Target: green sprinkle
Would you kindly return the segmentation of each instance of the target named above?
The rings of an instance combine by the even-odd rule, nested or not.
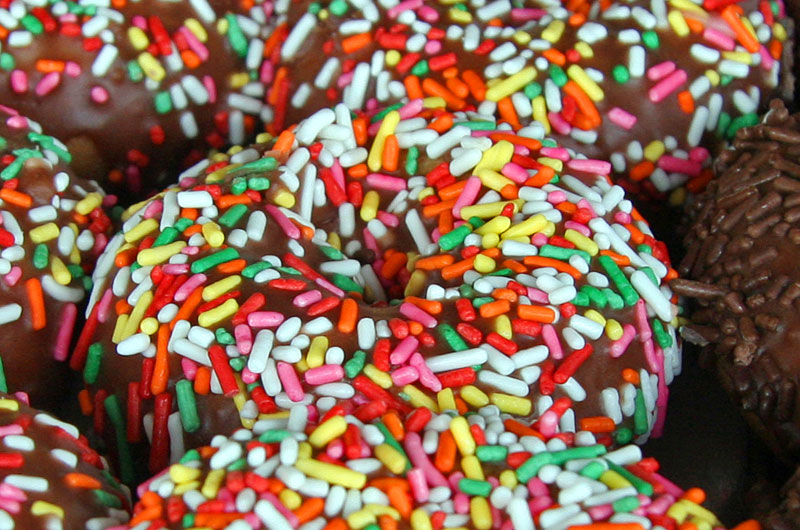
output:
[[[616,472],[631,483],[638,492],[648,497],[653,495],[653,485],[630,472],[626,469],[606,459],[606,461],[610,469]]]
[[[655,50],[660,47],[660,40],[658,35],[655,31],[649,30],[642,33],[642,41],[646,47]]]
[[[525,86],[524,89],[525,96],[530,99],[533,99],[541,95],[543,89],[542,88],[541,84],[536,82],[532,82]]]
[[[383,109],[372,117],[371,123],[375,123],[380,121],[390,112],[398,109],[402,107],[402,103],[397,103]]]
[[[342,0],[335,0],[329,4],[329,9],[331,13],[337,16],[341,16],[345,15],[348,11],[348,6],[346,1]]]
[[[100,370],[102,357],[104,353],[104,349],[101,342],[96,342],[90,345],[85,363],[83,374],[84,380],[87,384],[94,384],[97,380]]]
[[[602,265],[609,277],[619,290],[626,305],[634,305],[639,299],[639,295],[630,283],[628,279],[623,272],[611,257],[602,255],[598,257],[598,262]]]
[[[231,186],[231,193],[235,195],[241,195],[246,191],[248,187],[247,180],[241,177],[237,177],[233,179]]]
[[[606,307],[607,303],[607,298],[603,292],[596,288],[592,286],[588,285],[581,286],[581,292],[585,293],[588,297],[591,303],[601,309]]]
[[[180,232],[176,228],[172,227],[166,227],[156,238],[153,243],[152,247],[157,247],[169,244],[173,242],[180,236]]]
[[[532,456],[516,470],[516,474],[517,478],[521,483],[526,484],[534,477],[537,475],[539,470],[544,466],[553,462],[553,454],[549,452],[543,452]]]
[[[407,174],[411,175],[415,175],[417,172],[419,150],[416,146],[412,146],[408,151],[406,157],[405,169]]]
[[[129,484],[133,482],[134,478],[134,471],[130,448],[127,441],[125,418],[123,414],[116,394],[111,393],[104,401],[104,407],[114,429],[117,443],[117,454],[119,462],[120,473],[120,477],[123,482]]]
[[[556,465],[560,465],[571,460],[580,459],[589,459],[598,457],[606,454],[607,450],[605,446],[601,444],[597,444],[590,446],[572,448],[554,452],[552,453],[552,463]]]
[[[466,494],[472,496],[488,497],[492,490],[492,484],[486,481],[463,478],[458,481],[458,486],[461,491]]]
[[[0,53],[0,69],[7,71],[14,69],[16,64],[13,56],[8,53],[2,52],[4,53]]]
[[[634,496],[628,496],[617,500],[612,503],[612,507],[615,513],[628,513],[633,511],[638,508],[639,508],[640,504],[638,497]]]
[[[599,461],[595,460],[586,465],[579,473],[580,475],[594,480],[598,480],[602,474],[608,469]]]
[[[566,74],[563,69],[559,66],[555,64],[551,64],[548,70],[548,74],[551,79],[557,86],[562,87],[568,82],[568,78]]]
[[[31,14],[26,14],[20,21],[25,28],[32,33],[37,35],[43,33],[44,29],[43,25],[39,19],[35,16]]]
[[[319,245],[318,247],[321,252],[326,255],[329,259],[336,260],[341,260],[345,258],[341,251],[329,245]]]
[[[625,445],[629,443],[633,440],[633,433],[630,428],[624,427],[620,427],[614,434],[614,439],[618,445]]]
[[[195,223],[192,220],[187,218],[181,217],[176,222],[174,225],[175,229],[182,233],[184,231]]]
[[[609,288],[605,288],[601,291],[605,296],[609,306],[613,309],[622,309],[624,306],[624,301],[621,296],[616,293]]]
[[[335,285],[341,289],[347,292],[355,292],[363,294],[365,289],[357,283],[351,278],[345,276],[337,273],[333,275],[332,280]]]
[[[738,117],[733,120],[727,130],[726,135],[727,138],[732,140],[740,129],[758,124],[759,120],[757,113],[749,113]]]
[[[242,31],[235,14],[228,13],[225,18],[228,22],[228,30],[227,35],[231,46],[238,55],[243,58],[247,55],[248,49],[248,43],[247,39]]]
[[[647,433],[649,428],[648,424],[647,413],[642,389],[637,387],[635,399],[634,422],[634,433],[637,435],[641,435]]]
[[[242,276],[249,279],[254,278],[259,272],[273,267],[269,262],[260,261],[249,265],[242,270]]]
[[[229,465],[226,469],[228,471],[240,471],[246,469],[247,465],[247,461],[246,458],[240,458]]]
[[[732,75],[728,74],[722,74],[720,77],[720,86],[725,87],[729,85],[735,79]]]
[[[322,10],[322,5],[318,2],[314,2],[310,4],[308,8],[308,12],[316,15],[317,14]]]
[[[653,270],[649,267],[642,267],[641,269],[648,277],[654,284],[655,286],[659,286],[660,284],[658,277],[655,274]]]
[[[185,464],[198,461],[200,460],[200,456],[199,452],[195,449],[191,449],[182,456],[179,461],[180,464]]]
[[[245,366],[247,361],[247,357],[238,357],[230,359],[229,363],[232,368],[237,372],[241,372]]]
[[[472,227],[468,224],[464,224],[444,235],[440,238],[438,243],[441,249],[445,251],[449,251],[463,244],[466,237],[472,233]]]
[[[728,129],[732,120],[731,115],[724,111],[720,113],[718,121],[716,132],[717,136],[723,137]]]
[[[181,421],[184,431],[191,433],[197,431],[200,427],[200,420],[197,409],[195,396],[192,382],[183,378],[175,384],[178,407]]]
[[[219,219],[220,224],[229,228],[234,227],[248,211],[248,207],[244,204],[235,204],[228,209]]]
[[[414,75],[422,77],[428,74],[430,72],[427,60],[422,59],[416,64],[412,67],[411,72]]]
[[[173,107],[171,98],[168,92],[164,91],[156,92],[154,99],[154,104],[157,114],[165,114],[170,112]]]
[[[34,267],[40,270],[44,269],[48,266],[49,260],[49,250],[45,243],[41,243],[36,245],[33,256],[33,263]]]
[[[460,122],[456,125],[461,125],[466,127],[472,130],[496,130],[496,123],[487,121],[469,121],[467,122]]]
[[[44,149],[54,152],[58,157],[60,159],[68,163],[72,161],[72,157],[68,150],[61,147],[53,136],[31,132],[26,136],[33,142],[40,145]]]
[[[488,297],[478,297],[473,299],[473,306],[476,308],[480,308],[481,306],[494,301],[494,298],[490,297],[486,296]]]
[[[13,151],[13,154],[16,158],[5,168],[0,173],[0,177],[4,180],[9,180],[15,178],[22,169],[26,161],[31,158],[42,158],[42,153],[34,149],[18,149]]]
[[[585,307],[590,305],[590,301],[589,297],[587,293],[582,291],[577,293],[575,298],[570,302],[577,306]]]
[[[0,359],[0,391],[8,393],[8,387],[3,362],[1,356]]]
[[[277,158],[266,156],[244,164],[235,169],[236,173],[243,172],[255,172],[270,171],[275,169],[279,166]],[[266,177],[252,177],[248,179],[249,186],[253,185],[249,182],[252,180],[261,179],[269,181]]]
[[[463,351],[469,349],[469,347],[466,343],[452,326],[445,323],[437,325],[437,329],[440,334],[446,341],[453,351]]]
[[[191,528],[195,527],[195,524],[196,514],[190,513],[188,513],[183,516],[181,523],[183,528]]]
[[[122,508],[122,504],[120,499],[116,496],[112,494],[101,489],[96,489],[92,491],[94,497],[96,501],[105,506],[115,508]]]
[[[565,248],[553,245],[545,244],[540,249],[539,256],[556,259],[564,261],[568,261],[573,255],[577,255],[589,263],[591,259],[591,255],[587,252],[582,250]]]
[[[237,250],[231,247],[229,247],[204,257],[192,263],[190,269],[193,274],[202,273],[207,271],[210,269],[219,265],[239,258],[239,254]]]
[[[259,437],[259,441],[263,443],[278,443],[289,437],[291,433],[287,430],[281,429],[273,429],[267,431],[260,436]]]
[[[662,349],[665,349],[671,347],[673,343],[672,337],[666,332],[660,319],[653,319],[652,322],[653,333],[656,339],[656,341]]]
[[[504,461],[508,454],[508,448],[504,446],[494,445],[483,445],[476,448],[476,455],[479,460],[483,462],[497,462]]]
[[[627,67],[623,65],[619,64],[614,66],[612,70],[612,75],[614,79],[617,83],[622,84],[628,83],[630,79],[630,73]]]
[[[215,330],[215,337],[218,343],[225,345],[231,345],[235,344],[235,339],[233,335],[225,329],[220,327]]]
[[[640,252],[644,252],[651,255],[653,254],[653,251],[650,245],[645,244],[641,244],[637,246],[637,251]]]
[[[365,351],[357,350],[353,355],[353,357],[346,362],[344,366],[345,373],[347,377],[351,379],[357,376],[362,370],[366,362],[367,357]]]
[[[458,289],[461,297],[466,298],[474,298],[476,293],[475,294],[474,288],[470,285],[466,284],[462,284]]]

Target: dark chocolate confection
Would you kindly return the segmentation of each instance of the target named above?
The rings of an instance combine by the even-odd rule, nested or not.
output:
[[[295,2],[285,25],[275,33],[284,39],[269,102],[275,107],[274,132],[340,100],[355,110],[393,103],[407,97],[439,96],[455,111],[474,108],[517,126],[536,120],[559,136],[561,143],[594,158],[610,159],[621,182],[636,195],[661,198],[677,187],[699,192],[710,177],[710,159],[741,126],[757,123],[757,113],[773,96],[792,97],[791,26],[781,2],[721,2],[709,13],[693,2],[618,2],[604,12],[594,8],[586,15],[575,15],[561,6],[538,8],[536,3],[490,2],[478,8],[444,2],[409,2],[388,10],[369,2],[360,10],[334,2]],[[678,192],[671,200],[681,203],[684,192]],[[755,28],[756,38],[746,24]]]
[[[75,156],[75,166],[81,175],[98,180],[111,189],[129,192],[121,197],[129,204],[145,193],[160,189],[182,167],[205,156],[207,149],[253,140],[262,120],[269,120],[269,112],[263,101],[265,85],[272,75],[268,64],[262,64],[271,21],[271,3],[230,0],[196,0],[179,2],[163,0],[120,1],[104,7],[92,2],[47,2],[42,5],[17,1],[9,11],[9,0],[0,0],[0,7],[6,14],[0,23],[0,101],[46,125],[49,132],[65,141]]]
[[[99,530],[123,524],[129,520],[130,498],[128,489],[110,475],[106,461],[92,449],[74,426],[28,406],[24,395],[0,394],[0,460],[0,527],[11,530],[35,530],[74,529]]]
[[[0,250],[0,334],[2,341],[0,352],[0,391],[23,391],[29,393],[35,405],[51,409],[62,399],[68,370],[65,363],[71,346],[73,331],[91,286],[90,276],[96,259],[107,243],[112,227],[103,209],[104,196],[95,183],[77,177],[69,165],[74,159],[63,143],[42,132],[38,124],[0,105]]]
[[[491,403],[511,418],[530,421],[542,437],[591,438],[611,445],[643,440],[662,429],[670,379],[680,370],[680,345],[673,332],[676,309],[664,279],[674,276],[664,246],[655,240],[622,191],[601,176],[611,170],[607,162],[574,158],[551,140],[536,138],[537,127],[518,130],[464,114],[424,108],[419,100],[401,110],[353,118],[344,105],[319,111],[272,144],[214,156],[182,174],[180,185],[135,208],[99,260],[88,321],[70,363],[83,372],[95,425],[118,451],[124,481],[134,475],[132,460],[144,450],[153,473],[187,449],[209,442],[212,436],[303,403],[320,415],[337,405],[366,421],[393,409],[405,415],[415,409],[479,409]]]
[[[797,389],[799,335],[797,301],[800,294],[800,270],[797,266],[800,244],[800,165],[800,126],[797,115],[791,116],[781,102],[774,100],[762,124],[744,129],[737,135],[732,149],[724,152],[716,162],[717,177],[697,202],[698,219],[685,239],[687,254],[679,269],[688,279],[673,281],[672,286],[680,294],[695,299],[697,306],[684,336],[707,345],[726,387],[739,399],[746,416],[778,454],[789,459],[800,457],[800,412]]]

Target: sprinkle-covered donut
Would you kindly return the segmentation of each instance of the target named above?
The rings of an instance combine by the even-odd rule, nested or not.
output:
[[[680,367],[680,347],[672,324],[678,310],[664,281],[674,276],[663,244],[655,240],[620,188],[607,183],[608,162],[575,158],[533,126],[517,132],[479,116],[426,108],[420,99],[401,108],[353,118],[344,105],[321,110],[268,145],[235,149],[202,162],[181,175],[180,185],[131,210],[121,233],[113,238],[97,266],[87,323],[70,362],[89,385],[81,397],[84,409],[116,442],[122,463],[149,439],[149,465],[154,473],[181,451],[297,403],[308,404],[312,415],[324,414],[338,403],[350,403],[363,421],[392,410],[407,414],[416,409],[475,409],[493,402],[503,413],[532,422],[539,436],[572,438],[576,431],[591,430],[604,442],[627,443],[660,431],[667,400],[667,385]]]
[[[7,530],[42,530],[71,529],[102,530],[124,524],[129,519],[130,497],[128,490],[110,475],[106,461],[91,448],[75,426],[59,420],[44,412],[29,408],[25,394],[9,395],[0,393],[0,520],[0,528]]]
[[[722,375],[723,383],[738,399],[747,416],[777,453],[795,461],[800,455],[800,411],[797,384],[798,365],[796,352],[800,349],[797,310],[800,294],[797,259],[800,255],[800,177],[799,164],[800,122],[797,115],[791,115],[781,102],[775,101],[761,124],[741,130],[730,149],[717,160],[717,175],[707,192],[698,199],[697,220],[686,237],[687,253],[681,265],[687,279],[675,281],[674,288],[697,302],[686,337],[706,345]]]
[[[4,341],[0,354],[0,391],[26,391],[36,406],[51,407],[63,399],[64,381],[68,373],[64,362],[69,355],[73,333],[82,305],[91,287],[90,274],[111,233],[111,222],[102,208],[104,196],[95,183],[77,177],[68,165],[74,159],[63,143],[43,132],[38,124],[8,108],[0,105],[0,254],[0,332]]]
[[[308,116],[312,111],[344,101],[352,110],[426,96],[442,96],[451,110],[477,109],[519,127],[537,119],[565,145],[594,158],[612,160],[615,172],[632,192],[653,197],[688,183],[689,190],[699,191],[710,177],[710,156],[742,126],[756,123],[758,111],[775,94],[791,99],[791,45],[783,2],[706,2],[651,0],[617,2],[601,13],[599,3],[585,15],[566,10],[559,2],[545,8],[519,7],[507,0],[472,4],[465,3],[406,1],[383,7],[382,3],[365,2],[357,8],[339,1],[292,4],[287,23],[277,34],[285,35],[269,100],[275,108],[274,131]],[[582,2],[569,2],[576,10]]]
[[[271,75],[270,64],[263,59],[268,55],[272,2],[241,2],[237,0],[195,0],[183,2],[160,0],[49,2],[0,0],[0,100],[45,125],[51,133],[65,141],[76,157],[76,170],[113,188],[136,194],[163,188],[166,178],[180,169],[182,163],[202,159],[208,148],[252,141],[262,119],[270,119],[263,101],[266,84]]]
[[[363,423],[350,415],[330,415],[312,423],[296,411],[256,423],[254,430],[240,429],[230,437],[216,436],[210,445],[188,452],[182,459],[138,488],[141,498],[130,523],[131,530],[202,528],[237,530],[290,530],[409,529],[424,530],[440,528],[524,530],[561,528],[639,530],[647,528],[676,528],[685,524],[704,529],[724,527],[714,514],[702,506],[706,494],[696,487],[685,491],[658,473],[658,462],[642,456],[639,446],[630,445],[611,451],[587,438],[585,445],[572,446],[556,439],[546,444],[536,437],[507,430],[496,407],[489,405],[468,418],[443,412],[421,420]]]

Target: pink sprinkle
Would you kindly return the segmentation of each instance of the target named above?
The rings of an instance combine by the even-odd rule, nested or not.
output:
[[[300,525],[299,521],[296,515],[291,511],[273,494],[269,492],[265,492],[260,495],[260,498],[268,500],[287,520],[292,527],[297,529]],[[232,506],[230,512],[234,511],[235,507]]]
[[[93,86],[90,91],[90,96],[93,102],[100,104],[104,104],[107,103],[110,97],[108,91],[104,87],[100,86]]]
[[[11,72],[10,81],[11,87],[14,92],[18,94],[22,94],[28,91],[28,79],[27,74],[23,71],[17,69]]]
[[[216,85],[214,79],[207,75],[202,77],[202,83],[208,94],[209,103],[215,103],[217,99],[217,94]]]
[[[376,239],[366,226],[362,231],[363,236],[364,240],[364,244],[367,249],[371,250],[376,253],[377,256],[381,254],[380,248]]]
[[[61,75],[57,72],[49,72],[42,77],[37,84],[35,90],[36,95],[41,96],[45,96],[52,92],[60,83]]]
[[[197,363],[187,358],[181,358],[181,368],[187,380],[193,381],[195,378],[199,367]]]
[[[247,318],[247,322],[249,326],[261,328],[276,327],[280,325],[284,321],[285,317],[283,314],[275,311],[256,311],[249,314]]]
[[[307,370],[304,375],[304,378],[307,383],[315,386],[338,381],[344,377],[344,369],[341,365],[331,364],[326,364],[321,366]]]
[[[669,480],[657,473],[652,473],[649,477],[662,485],[667,493],[677,498],[683,495],[683,490],[678,486]]]
[[[689,151],[689,159],[696,162],[703,163],[709,158],[710,154],[706,148],[702,147],[695,147]]]
[[[423,110],[424,106],[424,101],[421,99],[415,99],[402,106],[398,111],[401,119],[407,119],[415,116]]]
[[[578,201],[577,205],[580,209],[584,209],[590,211],[593,217],[597,217],[597,214],[591,204],[587,199],[583,198],[582,198]]]
[[[666,61],[653,66],[647,70],[647,78],[653,81],[657,81],[674,72],[676,68],[676,64],[672,61]]]
[[[110,315],[111,313],[112,290],[110,288],[105,291],[103,296],[99,302],[97,306],[97,318],[100,323],[105,323]]]
[[[391,377],[394,384],[400,387],[410,384],[418,380],[419,374],[417,370],[410,366],[405,366],[391,372]]]
[[[240,354],[244,355],[248,355],[251,351],[253,343],[253,337],[251,328],[248,325],[240,324],[234,327],[234,337],[236,341],[236,347]]]
[[[480,178],[471,175],[467,180],[465,185],[462,191],[457,198],[452,210],[454,217],[461,219],[460,213],[464,206],[472,205],[477,197],[482,185]]]
[[[29,129],[29,124],[28,119],[22,116],[17,115],[13,115],[7,119],[6,124],[9,128],[16,129]]]
[[[548,193],[547,200],[549,203],[556,205],[566,201],[567,200],[567,196],[565,192],[561,190],[553,191]]]
[[[149,203],[145,210],[143,218],[145,219],[149,219],[157,217],[163,210],[163,201],[154,201]]]
[[[355,69],[353,71],[343,74],[338,78],[337,82],[338,88],[343,88],[349,85],[352,81],[354,75]],[[380,125],[377,123],[373,125]],[[372,134],[371,132],[370,130],[370,134]]]
[[[315,290],[307,291],[300,294],[296,296],[293,300],[293,305],[297,307],[304,308],[308,306],[321,300],[322,298],[322,294],[319,290]]]
[[[613,107],[607,114],[610,121],[616,125],[626,130],[632,129],[638,119],[632,114],[619,107]]]
[[[82,72],[82,69],[79,63],[72,61],[67,61],[65,65],[65,73],[72,78],[76,78],[80,76]]]
[[[304,394],[302,386],[295,371],[294,367],[290,364],[280,360],[277,365],[277,370],[279,378],[287,395],[292,402],[299,402],[304,398]]]
[[[547,485],[540,479],[537,477],[533,477],[528,483],[528,490],[531,495],[535,497],[547,497],[549,494],[549,489]]]
[[[439,21],[439,15],[437,11],[433,8],[426,5],[422,5],[417,11],[417,12],[421,19],[427,22],[432,23]]]
[[[400,305],[399,312],[403,315],[410,319],[418,322],[428,328],[434,328],[438,323],[437,319],[432,316],[420,308],[408,302],[405,302]]]
[[[607,520],[614,512],[612,505],[608,504],[603,504],[605,505],[600,505],[589,508],[588,512],[593,521]]]
[[[437,40],[429,40],[426,44],[424,48],[425,52],[431,55],[436,54],[442,49],[442,45],[441,41]]]
[[[409,335],[399,342],[398,344],[391,353],[389,359],[393,365],[400,365],[406,362],[417,349],[419,345],[418,339],[414,335]]]
[[[12,287],[16,285],[20,278],[21,278],[22,272],[21,268],[18,266],[14,266],[9,273],[4,276],[4,279],[7,284]]]
[[[454,497],[453,501],[454,507],[455,512],[459,514],[465,514],[469,513],[470,507],[470,502],[469,497],[465,494],[459,491]]]
[[[538,421],[538,429],[541,434],[547,438],[550,438],[556,434],[559,420],[558,414],[553,410],[548,410],[542,415]]]
[[[540,151],[543,155],[548,157],[557,159],[565,162],[569,160],[570,156],[568,152],[565,148],[541,147]]]
[[[654,499],[647,507],[646,512],[649,514],[663,515],[675,502],[676,498],[672,495],[668,493],[665,493]],[[679,497],[682,493],[680,491]]]
[[[301,235],[300,229],[290,221],[283,212],[281,212],[279,208],[271,204],[270,204],[265,207],[266,212],[272,216],[283,231],[287,236],[293,239],[299,239]]]
[[[185,281],[176,292],[174,298],[176,302],[181,302],[187,299],[190,294],[198,287],[207,281],[207,277],[203,273],[198,273],[189,278],[186,282]]]
[[[344,444],[341,439],[335,439],[327,445],[326,450],[326,455],[332,458],[337,459],[341,458],[344,454]]]
[[[617,340],[612,343],[609,350],[609,353],[612,358],[617,358],[624,354],[634,338],[636,333],[634,326],[630,324],[625,324],[623,327],[623,335]]]
[[[419,379],[422,385],[434,392],[438,392],[442,390],[443,386],[438,378],[428,367],[423,357],[419,352],[415,352],[408,363],[418,371],[419,375]]]
[[[53,352],[54,358],[58,361],[64,361],[68,358],[70,344],[74,327],[78,312],[77,307],[74,303],[69,303],[64,308],[61,315],[61,319],[57,336]]]
[[[552,127],[557,133],[566,135],[570,133],[572,129],[571,125],[558,113],[552,112],[548,112],[548,118]]]
[[[591,230],[587,226],[577,222],[573,221],[566,221],[565,224],[565,228],[574,230],[578,232],[587,237],[591,237]]]
[[[426,480],[430,486],[437,487],[441,486],[448,487],[448,481],[440,471],[433,466],[423,449],[420,435],[415,432],[410,432],[406,434],[404,442],[404,448],[413,466],[421,469],[424,473]]]
[[[324,288],[342,299],[345,295],[345,292],[341,289],[333,284],[325,278],[319,277],[314,280],[316,285]]]
[[[614,220],[621,224],[627,224],[632,222],[632,218],[630,214],[622,211],[617,211],[614,215]]]
[[[548,12],[544,9],[530,8],[515,8],[511,10],[511,17],[513,21],[522,22],[530,21],[534,20],[538,20],[545,16]]]
[[[376,216],[378,220],[388,227],[395,228],[399,226],[400,220],[398,216],[394,214],[383,211],[379,211]]]
[[[648,94],[649,98],[654,104],[662,101],[687,81],[687,75],[685,70],[679,69],[674,72],[662,80],[656,85],[649,90]]]
[[[423,5],[423,0],[407,0],[396,5],[387,11],[387,15],[392,19],[396,18],[405,11],[411,11],[417,9]]]
[[[260,378],[260,374],[255,373],[251,371],[246,367],[242,371],[242,381],[246,384],[251,384],[255,382]]]
[[[530,509],[533,514],[538,513],[552,506],[553,502],[551,498],[546,494],[544,496],[532,498],[528,504]]]
[[[669,155],[663,155],[658,162],[658,167],[668,172],[680,173],[692,176],[696,176],[700,174],[702,168],[700,163],[684,159]]]
[[[413,468],[408,471],[406,475],[412,494],[417,502],[423,504],[429,499],[429,489],[425,480],[424,473],[420,468]]]
[[[725,34],[718,30],[711,27],[706,27],[702,35],[704,39],[722,50],[731,51],[735,49],[735,40],[730,36]]]
[[[764,45],[761,45],[759,49],[759,53],[761,57],[761,66],[763,70],[770,71],[774,63],[774,60]]]
[[[501,171],[502,174],[517,183],[522,184],[526,181],[529,177],[527,170],[521,166],[517,164],[512,162],[507,162],[503,167]]]
[[[0,498],[0,508],[10,513],[15,514],[19,513],[21,508],[20,503],[12,500]]]
[[[182,249],[180,253],[186,255],[192,256],[198,254],[200,250],[199,247],[195,246],[187,246]]]
[[[190,270],[190,266],[187,264],[165,264],[162,269],[165,274],[172,275],[178,275],[188,273]]]
[[[131,21],[132,25],[137,27],[138,28],[146,31],[147,29],[147,22],[144,16],[138,15],[137,15],[133,17]]]
[[[609,175],[611,171],[611,166],[610,162],[594,159],[572,159],[566,163],[566,166],[573,171],[577,171],[600,175]]]
[[[397,192],[402,191],[407,189],[407,183],[406,179],[391,176],[383,174],[373,173],[366,176],[367,184],[377,189]]]
[[[186,43],[191,50],[195,53],[202,62],[206,62],[209,58],[210,54],[207,48],[194,34],[194,33],[184,26],[183,26],[177,31],[186,39]]]
[[[272,84],[274,77],[274,67],[270,61],[263,61],[259,73],[259,79],[262,83],[267,84]]]
[[[21,425],[15,424],[9,424],[11,425],[1,426],[0,429],[0,437],[4,437],[10,435],[21,435],[24,431]],[[19,500],[24,500],[23,498]]]
[[[544,304],[549,304],[549,298],[547,293],[541,290],[531,287],[527,287],[527,296],[534,302]]]
[[[542,336],[545,343],[548,347],[550,356],[555,360],[559,360],[563,358],[563,352],[558,335],[554,327],[550,324],[544,324],[542,331]]]

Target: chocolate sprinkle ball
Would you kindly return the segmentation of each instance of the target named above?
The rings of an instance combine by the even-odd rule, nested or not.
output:
[[[104,195],[95,184],[77,177],[69,165],[75,159],[62,142],[42,132],[38,124],[0,104],[0,245],[0,335],[3,339],[0,351],[0,391],[26,391],[36,406],[50,408],[63,399],[64,382],[68,372],[65,364],[82,304],[92,286],[90,277],[95,261],[104,248],[111,231],[111,222],[103,210]]]
[[[769,445],[781,456],[795,460],[800,456],[800,410],[798,406],[797,377],[800,372],[796,353],[800,347],[800,322],[797,311],[800,294],[800,270],[797,266],[800,246],[800,116],[790,114],[781,102],[774,101],[761,124],[743,129],[736,137],[733,147],[718,158],[716,168],[718,176],[699,199],[696,209],[698,217],[685,240],[687,254],[680,267],[687,280],[675,280],[671,285],[680,294],[694,299],[697,307],[683,336],[707,345],[726,387],[736,395],[749,420],[765,437]]]
[[[617,2],[602,12],[599,2],[584,14],[573,13],[557,2],[519,4],[501,0],[483,3],[405,2],[389,7],[367,1],[357,8],[338,1],[292,3],[285,24],[275,34],[282,39],[274,81],[267,100],[274,108],[274,133],[319,109],[342,101],[354,111],[421,97],[440,97],[452,111],[475,109],[519,128],[536,119],[564,145],[593,158],[613,161],[615,176],[636,196],[661,199],[677,187],[699,192],[710,177],[711,159],[740,127],[757,123],[757,114],[773,96],[791,98],[791,27],[782,1],[706,2],[703,7],[692,1],[641,0]],[[672,197],[675,202],[683,201],[683,190]],[[582,2],[569,2],[569,6],[580,9]]]
[[[110,475],[106,461],[91,448],[75,427],[43,412],[29,408],[25,394],[8,395],[0,394],[0,499],[0,528],[7,530],[50,530],[71,529],[101,530],[121,525],[129,520],[130,498],[128,490]]]
[[[135,473],[133,462],[143,454],[154,473],[188,449],[207,443],[212,437],[303,404],[315,418],[339,407],[365,421],[393,411],[403,414],[453,408],[467,412],[493,403],[515,427],[544,438],[579,439],[587,434],[607,445],[642,442],[663,429],[670,381],[681,370],[680,343],[675,336],[677,306],[665,282],[676,274],[665,250],[619,187],[608,183],[609,163],[575,156],[533,127],[518,130],[472,114],[427,107],[421,99],[399,108],[353,117],[345,105],[319,111],[271,143],[213,156],[180,175],[180,185],[130,210],[121,233],[110,242],[97,267],[87,323],[70,361],[88,385],[80,400],[118,455],[123,481]]]
[[[51,133],[65,141],[75,156],[75,167],[81,174],[103,183],[109,189],[126,191],[122,198],[129,203],[145,192],[161,189],[168,177],[202,157],[209,148],[220,148],[233,143],[252,141],[262,120],[271,118],[263,102],[266,82],[271,79],[271,69],[264,61],[271,18],[271,1],[207,0],[178,1],[152,0],[109,2],[45,2],[0,0],[0,101],[46,125]]]

